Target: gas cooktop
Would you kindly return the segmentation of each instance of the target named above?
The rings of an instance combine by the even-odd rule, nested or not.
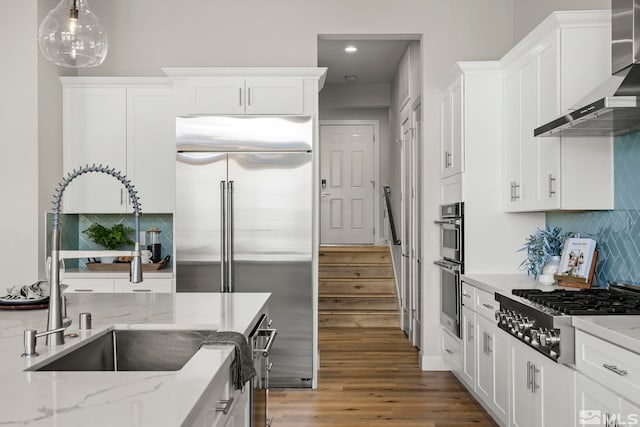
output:
[[[537,289],[516,289],[511,292],[515,295],[565,314],[572,315],[607,315],[624,314],[629,315],[640,314],[640,295],[633,292],[626,292],[618,290],[613,289],[592,289],[570,290],[557,289],[550,291],[544,291]]]

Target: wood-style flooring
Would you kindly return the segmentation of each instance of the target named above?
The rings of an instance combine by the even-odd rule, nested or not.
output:
[[[273,427],[375,427],[380,426],[427,427],[480,426],[496,426],[489,416],[450,372],[422,372],[419,367],[417,350],[411,346],[403,332],[395,328],[321,328],[319,332],[320,365],[317,390],[303,390],[291,389],[270,391],[270,414],[273,418]]]

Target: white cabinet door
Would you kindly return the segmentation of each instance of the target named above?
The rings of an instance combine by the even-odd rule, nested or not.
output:
[[[450,164],[452,153],[452,122],[451,99],[450,88],[448,88],[441,93],[440,100],[440,135],[441,155],[440,159],[441,167],[441,178],[445,178],[452,175]]]
[[[532,377],[540,378],[540,372],[534,372],[533,369],[538,359],[537,355],[523,344],[514,339],[510,339],[510,360],[511,384],[510,389],[511,411],[511,421],[510,425],[514,427],[537,427],[541,425],[541,419],[542,405],[541,394],[538,389],[532,390],[533,384]]]
[[[445,178],[459,173],[463,171],[464,155],[464,147],[463,94],[463,76],[459,75],[450,86],[441,93],[440,100],[441,142],[441,178]]]
[[[520,155],[521,175],[522,179],[518,193],[520,205],[522,209],[527,210],[535,207],[538,190],[537,180],[538,176],[537,172],[539,160],[538,148],[533,137],[533,130],[537,124],[537,103],[538,105],[537,80],[538,76],[537,69],[537,57],[529,57],[520,67],[521,84],[520,89],[521,94],[520,101],[520,110],[521,114],[520,129]]]
[[[503,205],[505,211],[517,211],[520,203],[519,193],[520,193],[521,176],[520,129],[520,71],[518,67],[513,67],[505,72],[503,101],[504,105],[503,116],[503,130],[504,134],[503,145],[503,174],[504,178],[503,185]]]
[[[175,120],[176,114],[175,101],[172,90],[166,87],[127,88],[127,174],[134,184],[140,195],[143,213],[173,213],[175,206]],[[129,212],[133,207],[129,205]]]
[[[548,427],[565,426],[575,425],[574,418],[574,409],[571,403],[574,399],[575,387],[575,371],[561,364],[559,364],[537,353],[538,360],[535,364],[535,368],[540,371],[535,378],[535,384],[541,387],[535,392],[542,395],[542,427]]]
[[[493,356],[493,393],[491,405],[495,413],[504,424],[508,424],[509,416],[509,335],[494,324],[489,345],[489,349]]]
[[[96,88],[65,88],[63,94],[63,167],[65,175],[80,166],[96,164],[107,165],[123,173],[127,171],[126,149],[127,145],[126,102],[126,88]],[[121,213],[126,211],[126,197],[122,185],[116,180],[106,174],[90,173],[72,182],[64,193],[63,204],[63,213]]]
[[[200,80],[192,86],[184,88],[180,88],[178,94],[181,114],[244,114],[245,108],[245,81],[241,78],[215,78],[213,79]]]
[[[493,393],[493,353],[491,349],[492,329],[492,324],[486,319],[476,313],[476,330],[477,334],[476,345],[477,364],[476,375],[476,391],[479,396],[486,404],[491,405]]]
[[[463,347],[463,364],[462,377],[467,383],[469,388],[473,390],[475,389],[476,360],[475,345],[476,340],[475,319],[475,312],[466,307],[462,306],[462,329],[461,331]]]
[[[576,388],[575,392],[576,404],[576,425],[591,425],[607,427],[611,426],[612,417],[620,412],[620,399],[618,395],[603,386],[579,373],[576,373]]]
[[[537,56],[537,62],[538,76],[537,80],[538,106],[536,127],[555,119],[561,114],[560,105],[560,85],[559,31],[555,31],[540,44],[540,50]],[[536,146],[538,155],[536,205],[542,209],[556,209],[561,207],[561,167],[560,138],[554,137],[543,137],[533,138],[533,129],[531,135]]]
[[[303,80],[299,79],[271,78],[252,78],[246,80],[246,101],[245,114],[302,114],[304,110],[303,95]]]

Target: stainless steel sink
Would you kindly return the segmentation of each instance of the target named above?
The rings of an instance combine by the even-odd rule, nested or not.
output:
[[[28,370],[45,371],[176,371],[181,369],[193,356],[205,342],[209,340],[214,331],[166,330],[111,330],[64,355],[42,366],[35,366]]]

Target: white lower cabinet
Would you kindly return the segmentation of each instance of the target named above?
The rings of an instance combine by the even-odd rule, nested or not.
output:
[[[475,343],[476,339],[475,328],[475,312],[463,305],[462,310],[462,328],[461,332],[462,338],[463,360],[462,369],[462,378],[471,390],[475,390],[476,351],[476,347]]]
[[[174,278],[149,278],[145,279],[140,283],[132,283],[127,279],[99,278],[101,279],[87,278],[70,278],[61,280],[63,284],[68,286],[64,292],[67,293],[159,293],[172,293],[174,288],[173,284]]]
[[[574,392],[574,371],[567,367],[551,360],[513,338],[509,338],[509,349],[511,382],[510,387],[510,398],[511,408],[510,425],[514,427],[545,427],[568,426],[574,425],[574,416],[572,403]]]
[[[477,335],[476,346],[477,359],[476,380],[476,393],[493,411],[496,416],[504,423],[508,423],[509,405],[508,349],[508,335],[502,331],[494,324],[486,318],[476,313],[476,331]]]

